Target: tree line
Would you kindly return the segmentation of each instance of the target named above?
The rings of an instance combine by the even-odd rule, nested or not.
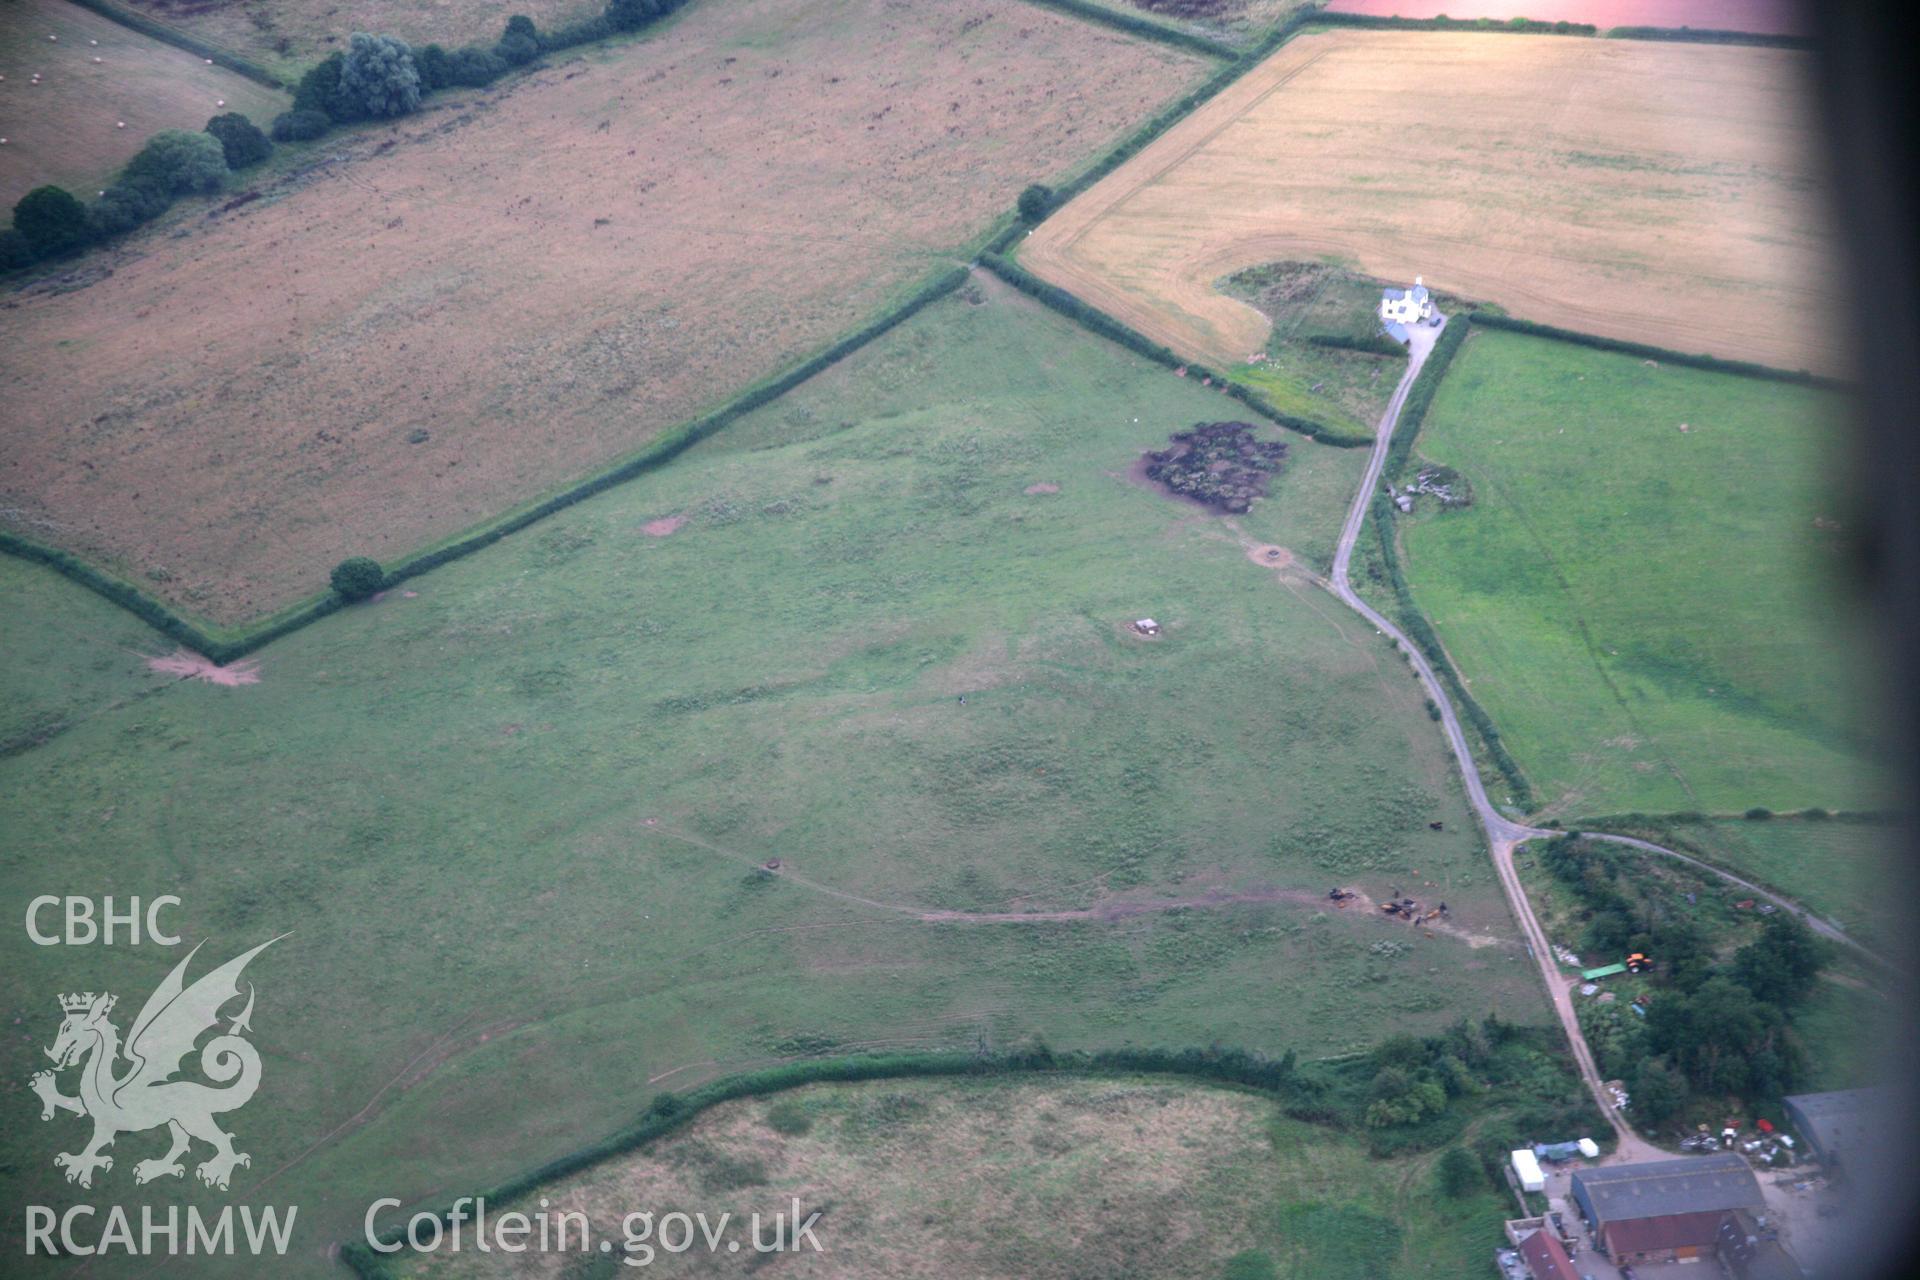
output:
[[[1579,946],[1584,954],[1609,957],[1643,953],[1656,962],[1642,1016],[1617,1003],[1587,1006],[1582,1021],[1603,1075],[1624,1080],[1635,1116],[1647,1127],[1658,1128],[1692,1115],[1723,1114],[1729,1100],[1778,1115],[1778,1100],[1808,1077],[1806,1049],[1791,1031],[1792,1018],[1814,991],[1833,950],[1798,920],[1783,911],[1762,917],[1756,937],[1727,953],[1694,917],[1630,883],[1624,854],[1583,841],[1576,832],[1550,839],[1539,851],[1544,868],[1579,902],[1583,919]]]
[[[433,42],[418,49],[395,37],[356,32],[347,46],[309,69],[296,87],[291,109],[275,118],[265,131],[239,112],[215,116],[201,133],[173,128],[156,133],[98,197],[88,203],[58,185],[39,186],[15,203],[12,228],[0,232],[0,272],[66,257],[160,217],[180,195],[214,193],[223,187],[228,173],[260,164],[271,154],[274,144],[318,139],[336,125],[397,118],[418,110],[425,96],[444,88],[485,86],[545,53],[641,29],[684,7],[688,0],[609,0],[603,13],[544,32],[524,14],[510,17],[497,41],[448,50]]]

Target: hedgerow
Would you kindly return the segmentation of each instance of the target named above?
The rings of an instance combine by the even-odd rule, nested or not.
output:
[[[166,44],[192,53],[265,86],[276,90],[285,88],[284,82],[261,66],[177,29],[122,9],[104,0],[71,0],[76,4],[116,23]]]
[[[1161,24],[1137,15],[1125,13],[1081,0],[1026,0],[1030,4],[1053,9],[1135,35],[1206,56],[1227,60],[1237,59],[1241,52],[1233,47],[1197,34]]]
[[[1517,803],[1524,811],[1534,808],[1533,790],[1516,760],[1509,753],[1494,722],[1466,689],[1432,626],[1415,601],[1401,565],[1394,536],[1394,508],[1383,487],[1373,495],[1371,510],[1382,566],[1395,597],[1397,620],[1447,686],[1452,700],[1475,731]],[[1399,417],[1382,472],[1382,481],[1397,480],[1403,471],[1420,428],[1442,380],[1477,316],[1463,311],[1446,325],[1411,387]]]
[[[1474,31],[1592,37],[1599,29],[1593,24],[1564,21],[1546,21],[1524,18],[1500,19],[1491,18],[1457,19],[1441,15],[1425,18],[1418,18],[1350,13],[1319,13],[1312,14],[1312,20],[1321,25],[1421,30]]]
[[[1621,26],[1608,29],[1605,33],[1606,38],[1761,46],[1809,50],[1818,48],[1818,42],[1810,37],[1782,34],[1743,32],[1713,29],[1669,28],[1650,26]]]
[[[1524,811],[1533,809],[1535,802],[1531,786],[1515,759],[1510,755],[1492,719],[1465,688],[1432,626],[1414,600],[1396,551],[1393,529],[1394,508],[1383,491],[1375,493],[1370,510],[1383,567],[1395,597],[1398,623],[1428,658],[1429,664],[1445,683],[1452,701],[1475,731],[1509,789],[1515,804]]]
[[[1840,380],[1813,374],[1806,370],[1788,371],[1752,362],[1731,360],[1705,354],[1680,352],[1647,344],[1584,333],[1519,319],[1503,314],[1480,312],[1473,317],[1475,323],[1486,327],[1553,339],[1577,345],[1706,370],[1824,389],[1839,389],[1847,385]]]
[[[968,268],[956,266],[940,274],[896,307],[789,370],[753,387],[724,407],[664,435],[638,453],[547,498],[508,513],[445,544],[417,554],[388,569],[383,584],[389,586],[465,556],[568,506],[662,465],[698,441],[807,380],[961,286],[969,277]],[[232,633],[214,629],[188,619],[135,586],[73,554],[0,529],[0,551],[43,565],[132,612],[157,630],[220,664],[229,663],[338,610],[345,601],[330,585],[327,591]]]
[[[1215,1048],[1178,1050],[1126,1049],[1058,1054],[1042,1046],[1001,1054],[940,1053],[872,1055],[805,1061],[722,1079],[682,1093],[658,1093],[633,1124],[607,1138],[552,1161],[476,1196],[501,1205],[532,1193],[544,1185],[611,1158],[624,1155],[685,1128],[704,1111],[722,1103],[783,1092],[817,1083],[852,1083],[884,1079],[1054,1075],[1112,1076],[1168,1075],[1291,1097],[1297,1076],[1293,1054],[1276,1059],[1237,1050]],[[341,1259],[360,1276],[375,1280],[391,1276],[382,1256],[362,1240],[341,1245]],[[386,1245],[401,1240],[401,1230],[391,1229],[379,1238]]]

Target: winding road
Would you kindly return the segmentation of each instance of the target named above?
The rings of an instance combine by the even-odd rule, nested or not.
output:
[[[1392,640],[1411,665],[1439,713],[1446,738],[1456,758],[1470,807],[1486,834],[1496,870],[1514,916],[1519,923],[1567,1037],[1582,1078],[1616,1134],[1617,1148],[1606,1160],[1617,1162],[1664,1158],[1671,1154],[1636,1134],[1613,1105],[1577,1021],[1572,994],[1575,978],[1561,973],[1543,929],[1522,886],[1514,864],[1514,849],[1530,839],[1554,837],[1562,832],[1517,823],[1498,811],[1488,796],[1458,714],[1425,654],[1392,622],[1366,603],[1350,585],[1350,561],[1385,466],[1392,436],[1411,389],[1445,326],[1444,317],[1438,327],[1412,326],[1408,366],[1381,419],[1365,473],[1341,531],[1328,585],[1337,597]],[[1806,923],[1812,930],[1882,967],[1886,963],[1835,925],[1791,901],[1698,858],[1633,837],[1594,832],[1589,836],[1672,858],[1719,877],[1773,903]]]

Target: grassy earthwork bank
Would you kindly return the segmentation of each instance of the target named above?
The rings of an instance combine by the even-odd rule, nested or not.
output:
[[[1472,505],[1445,511],[1424,500],[1398,527],[1414,597],[1552,816],[1624,811],[1871,808],[1877,795],[1858,681],[1868,656],[1841,593],[1849,569],[1847,515],[1833,484],[1845,447],[1841,397],[1827,390],[1739,376],[1476,327],[1446,374],[1412,448],[1420,458],[1456,469],[1471,484]]]
[[[1235,1046],[1321,1057],[1490,1012],[1537,1025],[1545,1010],[1417,687],[1391,652],[1305,580],[1324,566],[1365,455],[1261,428],[1290,446],[1269,498],[1229,523],[1130,481],[1139,454],[1196,422],[1234,417],[1235,402],[1108,343],[982,275],[855,354],[649,473],[364,605],[339,610],[259,654],[258,684],[226,689],[147,673],[144,659],[169,647],[36,565],[7,565],[37,606],[4,621],[43,662],[26,747],[0,759],[11,831],[0,872],[6,901],[109,886],[180,894],[179,930],[225,953],[293,929],[251,968],[269,1091],[234,1124],[253,1160],[234,1193],[299,1201],[306,1242],[350,1239],[372,1195],[427,1201],[502,1181],[623,1127],[654,1092],[821,1053],[997,1049],[1040,1035],[1057,1048]],[[49,1035],[53,989],[112,988],[134,1002],[173,959],[155,949],[51,956],[12,935],[0,997],[22,1023],[0,1066],[23,1083]],[[1325,905],[1330,883],[1447,900],[1455,932],[1430,935]],[[27,1199],[65,1194],[40,1125],[9,1126],[1,1155]],[[1268,543],[1292,552],[1291,569],[1249,555]],[[1125,625],[1144,615],[1163,623],[1152,640]]]

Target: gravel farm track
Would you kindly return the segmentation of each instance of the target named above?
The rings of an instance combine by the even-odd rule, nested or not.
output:
[[[1339,598],[1395,643],[1412,666],[1439,713],[1444,732],[1456,759],[1471,808],[1486,833],[1494,865],[1515,918],[1520,925],[1574,1055],[1579,1072],[1616,1135],[1617,1147],[1606,1159],[1615,1162],[1656,1159],[1671,1155],[1637,1134],[1612,1104],[1579,1025],[1572,1001],[1573,980],[1559,970],[1552,949],[1517,873],[1513,852],[1528,840],[1553,838],[1562,832],[1519,823],[1500,813],[1487,794],[1468,738],[1448,693],[1426,657],[1397,626],[1365,602],[1349,581],[1352,552],[1365,523],[1398,419],[1410,391],[1443,328],[1439,327],[1414,327],[1408,365],[1379,424],[1367,470],[1343,525],[1328,585]],[[1824,937],[1846,946],[1861,958],[1883,967],[1885,962],[1835,926],[1796,903],[1697,858],[1637,838],[1590,832],[1591,837],[1611,841],[1648,853],[1677,859],[1775,903]]]
[[[1464,32],[1340,29],[1297,37],[1036,229],[1019,252],[1023,266],[1186,356],[1229,367],[1262,348],[1271,326],[1257,310],[1216,290],[1214,282],[1245,268],[1276,261],[1333,261],[1383,279],[1425,278],[1437,290],[1501,305],[1518,316],[1604,336],[1831,374],[1844,366],[1826,263],[1833,249],[1815,140],[1796,85],[1811,55],[1788,49]]]

